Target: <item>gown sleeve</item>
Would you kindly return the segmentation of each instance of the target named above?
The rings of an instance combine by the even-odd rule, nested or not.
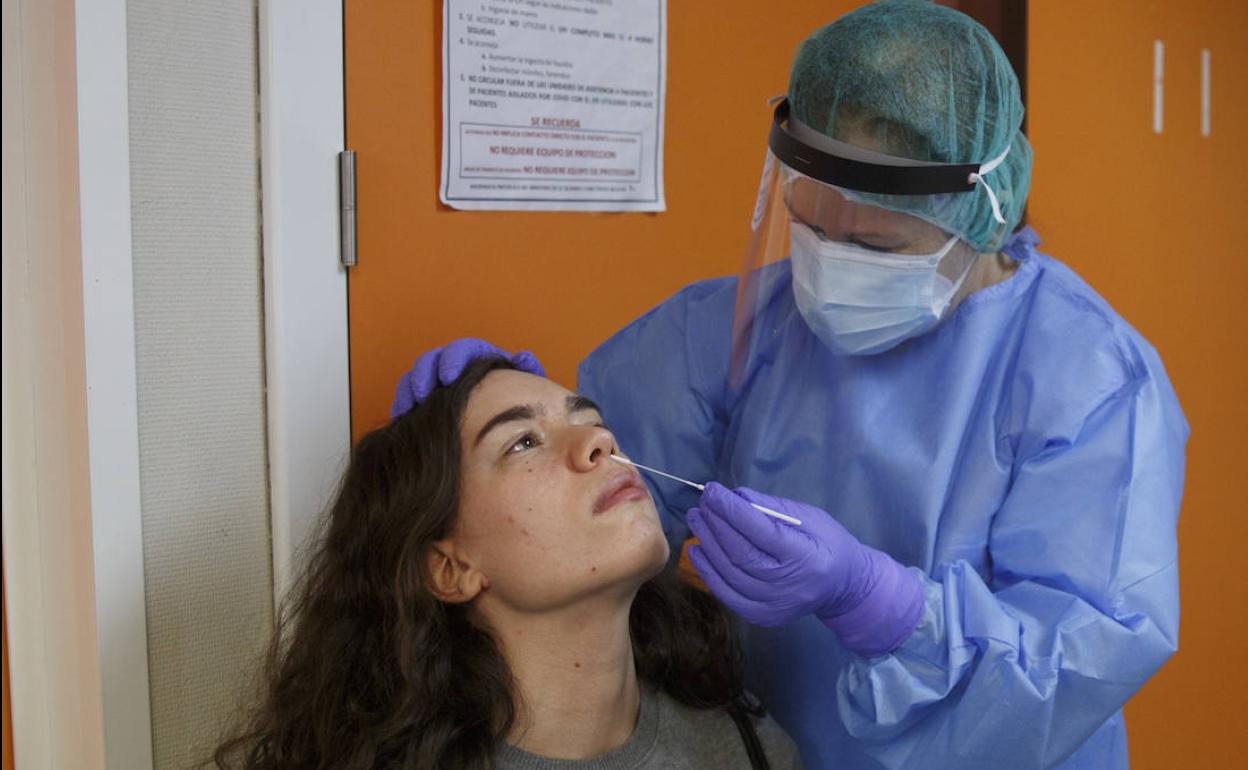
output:
[[[736,291],[732,279],[715,279],[690,285],[611,337],[584,360],[578,370],[578,391],[601,406],[605,423],[615,435],[621,452],[636,461],[701,484],[715,478],[716,460],[727,418],[719,410],[731,336],[731,303]],[[689,531],[684,519],[687,510],[695,505],[701,494],[693,488],[642,472],[656,503],[675,560]]]
[[[1045,768],[1061,763],[1118,710],[1177,648],[1179,614],[1176,529],[1183,479],[1187,425],[1156,354],[1142,341],[1124,375],[1111,377],[1095,366],[1047,372],[1046,383],[1022,376],[1022,428],[1000,438],[1002,453],[1013,457],[1012,485],[990,528],[987,575],[961,560],[936,566],[931,574],[922,573],[926,605],[918,629],[892,654],[871,659],[855,658],[838,674],[837,699],[843,725],[886,767],[976,767]]]

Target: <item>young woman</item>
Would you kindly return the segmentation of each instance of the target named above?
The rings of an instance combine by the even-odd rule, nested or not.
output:
[[[651,497],[632,469],[608,458],[618,450],[595,405],[502,359],[482,359],[468,366],[461,376],[358,443],[299,592],[270,649],[261,704],[214,756],[218,768],[308,768],[346,770],[393,768],[800,768],[795,746],[744,694],[738,637],[722,607],[665,569],[670,551]]]

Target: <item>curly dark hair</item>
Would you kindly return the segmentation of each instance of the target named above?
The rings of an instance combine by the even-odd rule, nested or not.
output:
[[[206,762],[224,770],[377,770],[429,768],[488,769],[517,715],[512,674],[492,635],[470,621],[467,605],[444,603],[432,596],[424,555],[432,542],[448,536],[457,515],[460,466],[460,422],[470,394],[491,370],[514,367],[502,358],[474,361],[452,385],[438,388],[420,405],[357,442],[336,498],[328,512],[319,545],[310,556],[294,597],[281,613],[262,670],[259,703]],[[742,654],[731,616],[708,594],[688,584],[671,567],[641,586],[630,610],[630,633],[638,679],[692,707],[762,712],[743,692]]]

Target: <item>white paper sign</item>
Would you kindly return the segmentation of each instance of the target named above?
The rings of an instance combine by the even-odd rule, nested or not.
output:
[[[663,123],[666,63],[666,0],[444,0],[442,200],[454,208],[483,210],[664,211],[663,184]]]

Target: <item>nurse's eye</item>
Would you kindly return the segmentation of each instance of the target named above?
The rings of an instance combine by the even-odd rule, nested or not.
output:
[[[868,250],[884,253],[901,251],[904,247],[894,243],[886,243],[871,239],[864,239],[854,236],[850,236],[849,242],[859,246]]]
[[[526,433],[506,449],[505,454],[515,454],[535,448],[541,445],[541,441],[534,433]]]
[[[795,213],[790,211],[793,220],[809,229],[821,240],[826,241],[831,240],[823,229],[817,225],[811,223]]]

